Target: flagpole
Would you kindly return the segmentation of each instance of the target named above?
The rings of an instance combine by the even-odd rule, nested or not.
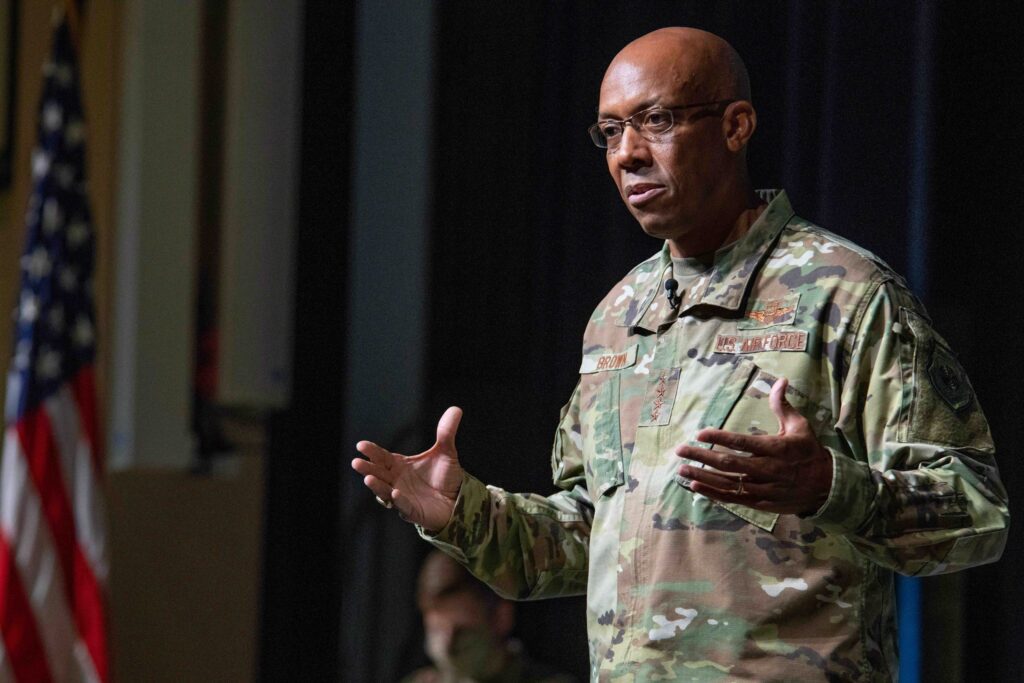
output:
[[[81,14],[79,10],[78,0],[64,0],[65,14],[68,22],[71,41],[77,57],[81,60],[80,38],[81,20]]]

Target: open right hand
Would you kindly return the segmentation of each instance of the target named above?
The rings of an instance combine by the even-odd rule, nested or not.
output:
[[[353,469],[364,476],[363,482],[382,502],[392,502],[404,518],[434,532],[443,528],[451,517],[463,478],[463,470],[459,464],[455,442],[455,436],[463,411],[457,407],[449,407],[438,422],[436,442],[431,448],[417,455],[407,456],[391,452],[369,441],[358,441],[356,448],[365,458],[354,458],[351,464]]]

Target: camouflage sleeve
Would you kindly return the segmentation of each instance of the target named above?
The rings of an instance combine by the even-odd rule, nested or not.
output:
[[[880,564],[907,575],[928,575],[949,572],[998,560],[1005,545],[1009,518],[1006,493],[999,476],[990,431],[967,377],[946,342],[933,330],[921,306],[906,289],[891,281],[882,284],[866,304],[849,356],[849,365],[841,386],[841,408],[836,426],[844,452],[833,451],[833,485],[828,499],[812,518],[821,527],[844,535],[861,553]]]
[[[589,532],[593,514],[593,507],[586,488],[579,442],[579,386],[562,412],[552,454],[554,482],[562,490],[548,497],[532,494],[513,494],[492,486],[486,486],[470,475],[465,476],[452,517],[447,526],[434,535],[419,528],[421,536],[463,564],[475,575],[505,598],[525,600],[584,594],[587,581]]]

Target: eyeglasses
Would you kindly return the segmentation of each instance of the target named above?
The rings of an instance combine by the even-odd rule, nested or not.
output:
[[[609,119],[601,120],[589,127],[588,131],[593,142],[599,148],[614,150],[619,147],[627,125],[632,127],[645,139],[652,142],[661,141],[668,132],[672,130],[675,122],[672,112],[701,107],[714,107],[731,104],[737,100],[720,100],[711,102],[697,103],[676,107],[653,107],[639,112],[623,120]]]

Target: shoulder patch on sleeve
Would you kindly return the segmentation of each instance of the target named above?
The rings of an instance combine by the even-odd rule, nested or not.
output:
[[[907,307],[900,307],[900,325],[904,341],[901,345],[900,360],[904,379],[912,389],[904,398],[905,404],[902,413],[907,421],[901,427],[898,439],[903,443],[924,442],[959,448],[975,448],[981,450],[992,448],[991,436],[966,372],[943,339],[920,313]]]
[[[959,411],[971,404],[972,390],[962,367],[953,354],[940,344],[933,344],[927,370],[928,376],[936,391],[945,402],[955,411]]]

